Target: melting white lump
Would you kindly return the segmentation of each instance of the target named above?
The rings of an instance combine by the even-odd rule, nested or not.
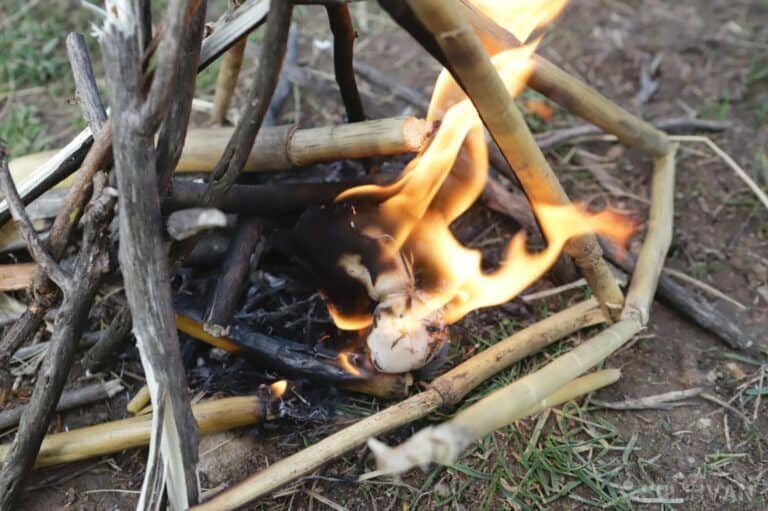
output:
[[[379,275],[374,283],[369,272],[361,262],[359,256],[346,254],[340,258],[339,265],[350,276],[364,284],[370,296],[377,304],[373,314],[373,320],[367,338],[367,344],[373,365],[382,373],[402,373],[420,369],[430,362],[448,338],[445,324],[439,312],[426,313],[420,312],[429,310],[426,306],[426,296],[423,292],[416,290],[413,276],[408,265],[400,258],[393,269]]]

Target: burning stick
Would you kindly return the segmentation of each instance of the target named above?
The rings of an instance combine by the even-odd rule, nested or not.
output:
[[[150,440],[153,413],[148,413],[140,416],[72,430],[45,436],[35,464],[36,468],[79,461],[85,459],[116,453],[131,448],[146,446]],[[192,407],[192,412],[201,434],[208,434],[256,424],[277,418],[279,415],[275,408],[286,388],[286,382],[282,381],[271,385],[271,389],[253,396],[232,397],[206,401]],[[0,449],[0,462],[4,460],[8,452],[7,446],[3,445]]]
[[[543,205],[569,205],[570,201],[529,130],[522,115],[511,99],[509,91],[484,49],[480,41],[461,14],[461,10],[456,1],[410,0],[406,4],[412,8],[420,23],[430,31],[432,40],[428,38],[426,48],[434,53],[438,51],[437,58],[441,59],[474,104],[479,114],[507,160],[515,171],[538,216]],[[568,242],[565,249],[582,271],[604,311],[612,318],[617,319],[623,302],[623,295],[603,258],[602,253],[594,235],[583,235]],[[418,32],[419,28],[411,23],[406,29]],[[429,40],[437,42],[440,51],[429,45]],[[419,32],[417,38],[424,43],[426,34]],[[382,2],[387,8],[391,2]]]
[[[541,369],[526,376],[457,414],[452,420],[438,426],[424,429],[393,450],[374,442],[380,472],[400,473],[418,465],[423,466],[431,462],[448,464],[454,462],[464,449],[477,439],[509,423],[547,396],[607,358],[643,328],[648,320],[648,311],[671,239],[674,214],[674,188],[675,154],[677,145],[673,145],[669,154],[655,161],[650,219],[639,262],[632,280],[625,307],[621,314],[621,319],[593,338],[554,360]]]
[[[347,159],[357,159],[375,156],[388,156],[417,152],[426,146],[436,127],[436,123],[412,117],[401,117],[375,120],[345,125],[298,129],[294,126],[265,127],[260,131],[243,169],[248,172],[283,171],[323,162]],[[190,130],[182,153],[176,168],[176,172],[194,172],[211,171],[221,157],[234,128],[201,128]],[[51,157],[51,152],[41,152],[18,158],[9,163],[15,182],[25,182],[40,165]],[[58,186],[67,186],[70,180],[66,180]]]
[[[177,328],[182,332],[198,340],[229,352],[252,359],[256,363],[292,375],[318,381],[337,384],[342,388],[388,399],[405,397],[413,380],[409,374],[383,374],[354,361],[354,356],[343,353],[334,358],[324,357],[307,345],[247,330],[232,324],[228,338],[214,336],[205,331],[201,322],[185,311],[184,313],[177,312],[176,319]]]
[[[626,146],[638,148],[655,157],[662,157],[669,151],[670,141],[666,134],[645,121],[633,115],[606,98],[594,89],[561,69],[541,56],[537,55],[532,58],[535,65],[530,76],[528,85],[561,105],[569,111],[596,125],[608,133],[616,135]],[[462,14],[477,31],[487,49],[493,54],[503,49],[516,48],[521,44],[518,38],[487,15],[471,4],[469,0],[460,0]]]
[[[501,415],[492,412],[493,408],[499,404],[495,393],[463,411],[450,421],[433,428],[426,428],[410,438],[408,442],[394,449],[373,438],[368,441],[368,446],[375,455],[378,467],[376,471],[363,475],[360,479],[369,479],[376,476],[400,474],[418,465],[424,469],[432,462],[447,464],[453,463],[463,448],[494,430],[523,418],[537,414],[549,408],[555,407],[614,383],[620,378],[621,372],[618,368],[599,371],[577,378],[526,408],[519,406],[516,400],[513,409]],[[515,391],[511,385],[500,390]],[[479,415],[470,415],[471,412]]]
[[[270,467],[227,490],[210,500],[193,508],[196,511],[222,511],[235,509],[297,478],[309,474],[331,460],[365,443],[368,438],[381,434],[423,417],[442,406],[455,404],[484,381],[507,367],[554,342],[583,328],[605,322],[604,317],[593,300],[588,300],[557,313],[517,333],[479,353],[433,381],[428,389],[340,431],[293,455],[274,463]]]

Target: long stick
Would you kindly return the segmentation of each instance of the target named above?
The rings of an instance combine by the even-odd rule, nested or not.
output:
[[[448,68],[472,101],[480,116],[508,162],[515,172],[535,211],[538,205],[569,205],[570,201],[529,130],[522,115],[513,102],[506,87],[471,27],[461,15],[461,10],[456,0],[408,0],[408,4],[421,22],[431,33],[439,45],[448,64]],[[604,311],[611,318],[617,318],[623,303],[622,293],[603,258],[601,250],[594,235],[587,235],[569,241],[565,249],[581,270]]]
[[[101,35],[113,131],[114,168],[119,192],[119,260],[125,283],[125,292],[133,320],[133,329],[155,410],[152,437],[143,488],[137,508],[142,509],[156,507],[166,492],[171,510],[185,509],[199,499],[199,479],[197,473],[197,427],[191,412],[186,377],[182,363],[171,298],[168,255],[163,239],[158,172],[158,152],[155,147],[155,134],[173,109],[187,110],[181,104],[171,108],[171,102],[191,102],[191,96],[184,94],[173,97],[171,93],[177,89],[174,79],[179,67],[187,67],[186,59],[197,57],[183,52],[190,31],[196,28],[187,24],[187,18],[199,19],[199,11],[205,6],[192,0],[171,0],[166,13],[166,31],[157,51],[159,58],[148,94],[144,86],[145,78],[138,49],[140,33],[130,2],[121,2],[118,8],[108,9]]]
[[[267,18],[265,35],[260,60],[260,71],[244,106],[241,118],[219,161],[214,168],[208,181],[207,202],[212,203],[232,186],[242,172],[260,129],[278,81],[287,46],[293,9],[293,0],[283,0],[278,2],[270,2],[270,9]]]
[[[365,443],[368,438],[381,434],[423,417],[442,406],[456,403],[489,377],[505,369],[515,362],[568,335],[585,327],[603,322],[604,317],[592,299],[557,313],[503,340],[471,358],[435,380],[427,390],[356,423],[295,454],[281,460],[210,500],[193,508],[197,511],[222,511],[235,509],[299,477],[309,474],[327,462]]]
[[[329,161],[364,158],[374,156],[389,156],[416,152],[425,147],[436,127],[435,123],[413,117],[399,117],[382,119],[352,124],[299,129],[294,126],[264,127],[259,133],[247,159],[243,171],[250,172],[283,171]],[[232,137],[234,128],[221,127],[190,129],[182,152],[176,168],[176,172],[196,172],[211,171],[221,157],[228,141]],[[39,165],[50,157],[50,152],[46,151],[17,158],[9,163],[15,182],[25,181]],[[58,187],[67,187],[73,182],[69,179],[60,183]]]
[[[153,413],[135,417],[77,429],[45,437],[35,464],[36,468],[77,461],[118,452],[123,450],[147,445],[151,434]],[[192,412],[201,433],[207,434],[259,423],[274,416],[269,409],[275,397],[256,395],[252,396],[233,397],[207,401],[193,406]],[[8,447],[4,445],[0,447],[0,462],[7,456]]]
[[[203,324],[191,315],[177,312],[176,323],[180,331],[198,340],[232,353],[249,358],[255,363],[282,373],[321,382],[337,384],[342,388],[387,399],[400,398],[406,396],[413,381],[410,374],[387,374],[378,372],[366,367],[358,367],[342,354],[335,358],[321,357],[312,348],[300,343],[270,336],[232,325],[228,337],[218,337],[210,334],[203,329]]]

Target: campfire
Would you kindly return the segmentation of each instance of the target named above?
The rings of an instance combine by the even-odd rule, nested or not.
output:
[[[37,332],[47,311],[56,309],[55,329],[29,406],[0,424],[20,425],[14,443],[1,448],[0,503],[12,503],[31,468],[64,463],[142,445],[150,445],[140,507],[157,505],[166,493],[171,509],[235,509],[367,442],[378,468],[362,478],[396,474],[434,462],[451,464],[476,440],[505,425],[615,382],[621,374],[611,369],[586,374],[645,327],[672,233],[676,142],[656,127],[631,115],[536,53],[543,34],[566,6],[567,1],[425,0],[379,0],[385,11],[442,66],[423,118],[366,119],[352,64],[354,32],[346,2],[245,0],[211,26],[205,26],[204,2],[173,0],[160,30],[125,0],[107,0],[97,29],[105,67],[109,116],[100,98],[82,37],[70,36],[68,43],[80,104],[90,127],[60,151],[26,156],[4,164],[0,182],[5,199],[0,214],[18,225],[0,240],[4,247],[20,234],[34,262],[20,280],[35,290],[26,311],[7,332],[0,347],[12,354]],[[640,222],[609,207],[596,211],[570,200],[516,105],[515,98],[529,86],[653,159],[650,212],[638,257],[625,250]],[[291,417],[320,405],[301,396],[309,388],[361,393],[399,401],[201,503],[197,470],[197,434]],[[95,296],[106,303],[106,280],[120,312],[83,359],[82,366],[94,372],[102,368],[133,333],[147,384],[128,406],[135,417],[45,437],[46,428],[56,410]],[[295,4],[324,4],[334,38],[334,71],[349,122],[339,126],[304,127],[275,125],[283,102],[281,71],[292,53],[291,18]],[[567,307],[459,363],[447,356],[464,317],[513,301],[555,268],[584,278],[593,298]],[[542,368],[472,404],[446,423],[424,429],[398,447],[390,448],[374,438],[447,405],[456,405],[481,383],[521,359],[581,329],[605,324],[604,330]],[[497,259],[467,241],[458,225],[482,204],[513,219],[519,229],[510,231]],[[226,126],[248,32],[266,23],[259,72],[233,127]],[[222,57],[211,116],[214,127],[190,128],[196,72]],[[190,404],[189,388],[243,368],[246,360],[251,381],[224,389],[247,388],[249,394]],[[181,345],[201,353],[203,369],[184,368]],[[34,215],[37,198],[55,203],[55,220]],[[625,294],[605,258],[632,275]],[[115,385],[89,393],[89,402],[110,397],[120,390]],[[690,305],[692,298],[679,290],[667,299]],[[731,319],[718,317],[719,328],[736,328]],[[78,250],[66,251],[80,233]],[[41,219],[49,234],[40,240]],[[419,393],[413,384],[430,380]],[[82,392],[68,401],[83,404]]]

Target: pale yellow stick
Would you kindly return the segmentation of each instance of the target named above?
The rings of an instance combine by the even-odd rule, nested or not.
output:
[[[640,251],[625,302],[625,307],[621,314],[622,319],[633,319],[644,325],[648,323],[650,309],[667,252],[671,244],[673,231],[675,176],[675,159],[677,144],[673,144],[669,154],[655,160],[651,186],[651,204],[646,237]]]
[[[126,449],[147,445],[150,437],[152,422],[152,413],[135,417],[77,429],[61,433],[52,434],[44,438],[35,466],[40,467],[72,462],[118,452]],[[263,400],[264,396],[243,396],[208,401],[193,406],[192,410],[202,434],[223,431],[261,422],[268,416],[267,407]],[[6,457],[9,444],[0,445],[0,462]]]
[[[452,430],[454,426],[449,422],[436,427],[423,430],[409,439],[408,444],[413,443],[414,449],[407,451],[389,448],[384,444],[372,438],[368,441],[368,445],[376,457],[379,469],[361,477],[361,481],[375,476],[399,474],[406,471],[418,464],[425,468],[431,462],[450,463],[456,459],[451,458],[448,447],[451,443],[444,443],[446,439],[441,437],[439,445],[435,443],[436,439],[433,435],[440,435],[439,430],[445,428]],[[536,414],[549,408],[554,407],[616,382],[621,377],[621,371],[617,369],[608,369],[595,372],[578,378],[568,383],[525,410],[519,409],[507,416],[505,420],[509,420],[508,424],[520,419]],[[480,439],[483,434],[472,439],[470,443]],[[486,400],[480,400],[473,408],[481,404]],[[445,461],[436,458],[445,456]],[[466,434],[476,434],[472,431]],[[416,449],[423,449],[419,453]]]
[[[472,101],[480,116],[506,159],[513,169],[532,204],[535,213],[538,206],[569,205],[570,201],[552,169],[538,146],[523,117],[473,29],[462,15],[462,10],[456,0],[408,0],[408,4],[441,47],[456,78]],[[581,270],[604,311],[610,318],[617,319],[623,304],[623,294],[602,256],[602,251],[594,235],[586,235],[569,241],[564,249]]]
[[[133,398],[127,403],[126,408],[129,413],[136,415],[150,403],[150,394],[148,386],[144,384],[139,390]]]
[[[247,37],[243,37],[228,50],[222,59],[216,82],[211,115],[211,122],[215,124],[222,125],[225,123],[232,96],[236,87],[237,81],[241,68],[245,49],[247,41]]]
[[[593,300],[589,300],[551,316],[501,341],[433,381],[429,389],[354,424],[289,457],[283,459],[210,500],[191,509],[198,511],[222,511],[236,509],[257,498],[297,478],[312,472],[327,462],[365,443],[367,439],[418,419],[442,406],[455,403],[488,378],[541,348],[584,327],[604,322],[604,317]]]

